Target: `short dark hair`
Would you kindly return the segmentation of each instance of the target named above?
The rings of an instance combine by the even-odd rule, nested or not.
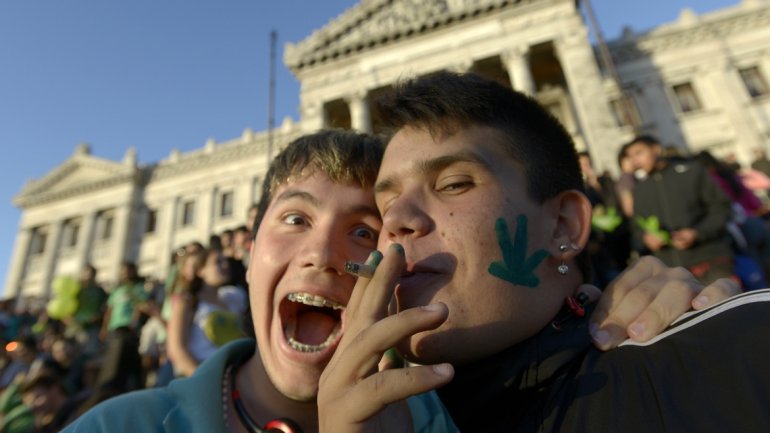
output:
[[[425,130],[435,137],[454,134],[459,128],[475,125],[492,127],[500,131],[507,139],[506,150],[513,159],[522,164],[528,182],[527,192],[539,204],[567,189],[583,190],[583,181],[573,141],[559,121],[532,98],[494,81],[473,73],[456,73],[440,71],[400,83],[396,88],[377,101],[377,110],[388,133],[392,135],[404,127],[412,127]]]
[[[22,383],[19,390],[22,395],[28,393],[38,388],[48,389],[59,388],[63,393],[67,393],[61,377],[52,373],[41,373],[25,379]]]
[[[386,131],[391,136],[403,128],[410,127],[424,130],[436,137],[454,134],[458,129],[475,125],[495,128],[507,138],[505,148],[510,157],[522,165],[527,181],[527,194],[536,202],[540,204],[566,190],[584,191],[584,183],[575,147],[570,136],[558,120],[532,98],[494,81],[473,73],[456,73],[441,71],[403,82],[377,101],[376,108]],[[587,254],[581,253],[575,258],[585,280],[589,282],[592,272]]]
[[[639,143],[647,145],[649,147],[657,146],[661,145],[660,141],[654,136],[647,134],[639,135],[633,138],[627,145],[628,146]]]
[[[255,235],[277,188],[299,177],[309,175],[315,170],[322,172],[334,182],[360,186],[364,188],[373,186],[378,172],[384,150],[384,143],[381,138],[368,134],[339,129],[327,129],[300,137],[290,143],[272,161],[264,181],[253,227]]]

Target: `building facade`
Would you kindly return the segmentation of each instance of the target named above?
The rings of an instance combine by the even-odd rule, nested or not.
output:
[[[285,46],[284,61],[301,82],[299,122],[288,121],[272,134],[277,149],[301,134],[330,126],[377,132],[380,126],[372,101],[402,79],[440,70],[474,71],[500,81],[537,99],[562,121],[579,148],[589,151],[599,169],[617,171],[617,149],[637,133],[652,133],[668,143],[693,151],[707,149],[722,157],[732,152],[744,165],[750,162],[752,148],[766,147],[770,131],[770,99],[766,76],[770,70],[770,5],[767,0],[744,0],[735,6],[699,16],[684,10],[677,21],[639,34],[629,31],[607,45],[619,80],[610,73],[589,38],[589,31],[575,0],[363,0],[302,41]],[[121,261],[136,261],[142,274],[163,278],[175,248],[194,240],[205,242],[210,235],[243,223],[248,207],[256,201],[268,161],[268,133],[245,131],[242,137],[225,143],[208,142],[202,149],[184,154],[175,152],[159,163],[139,167],[131,149],[120,163],[92,157],[86,146],[79,146],[71,158],[42,178],[26,185],[13,202],[23,211],[6,284],[6,295],[48,296],[55,275],[75,274],[86,261],[95,265],[104,284],[114,282]]]

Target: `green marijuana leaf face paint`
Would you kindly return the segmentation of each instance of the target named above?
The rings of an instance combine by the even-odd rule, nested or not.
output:
[[[522,214],[517,217],[516,232],[512,241],[507,223],[503,218],[498,218],[495,223],[495,230],[503,258],[503,262],[496,261],[490,264],[487,271],[492,275],[517,285],[535,287],[539,285],[539,279],[533,272],[545,258],[549,256],[548,252],[542,249],[534,252],[531,256],[527,257],[528,241],[527,225],[528,221],[526,216]]]

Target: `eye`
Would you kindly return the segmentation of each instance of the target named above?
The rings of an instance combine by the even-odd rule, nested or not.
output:
[[[366,239],[377,240],[379,233],[375,230],[368,227],[357,227],[353,232],[354,236],[359,237]]]
[[[306,219],[304,216],[294,213],[287,215],[283,217],[283,221],[285,224],[292,225],[303,225],[307,223]]]
[[[450,176],[442,179],[438,181],[435,188],[441,192],[451,193],[455,193],[462,192],[471,188],[475,185],[474,181],[470,178],[466,176]]]

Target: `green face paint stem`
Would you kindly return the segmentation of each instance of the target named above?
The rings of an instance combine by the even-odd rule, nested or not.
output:
[[[511,239],[507,223],[503,218],[498,218],[495,223],[495,230],[502,255],[503,261],[495,261],[489,265],[488,272],[494,276],[514,284],[531,287],[539,286],[539,279],[533,272],[545,258],[549,256],[548,252],[542,249],[535,251],[531,256],[526,257],[528,246],[527,219],[526,215],[522,214],[517,217],[517,221],[515,237]]]

